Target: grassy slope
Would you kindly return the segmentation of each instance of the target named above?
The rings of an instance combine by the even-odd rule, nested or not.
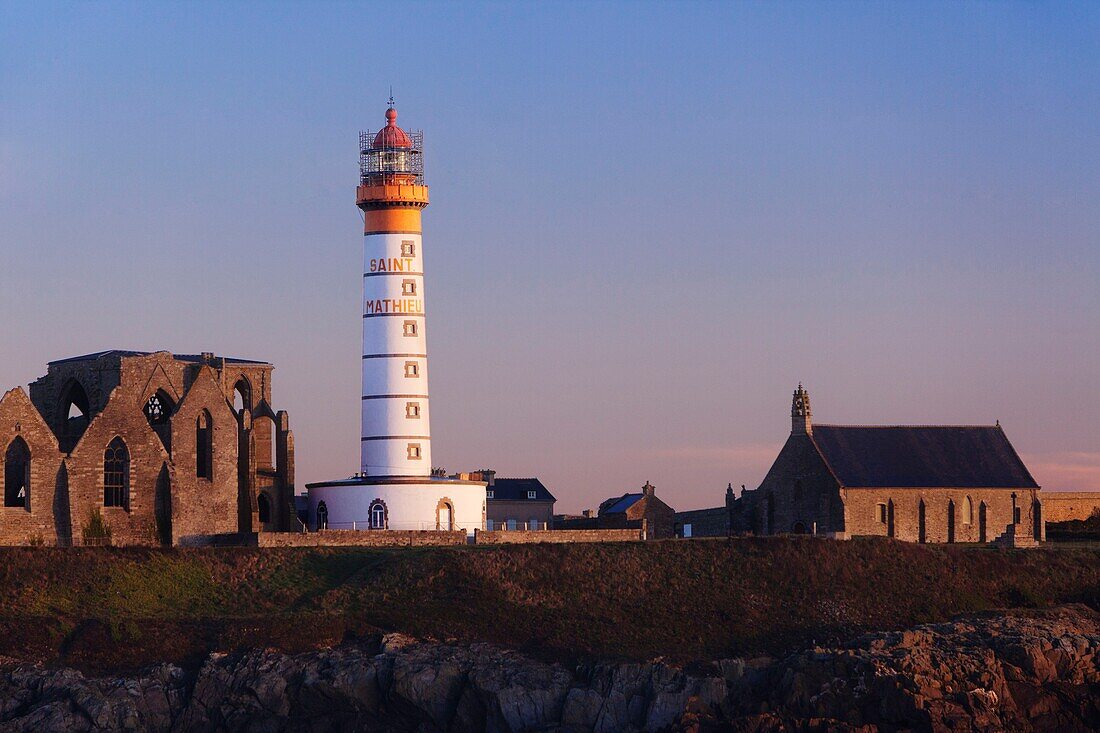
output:
[[[778,651],[867,629],[898,628],[986,609],[1083,601],[1100,606],[1100,551],[1091,549],[1020,551],[908,544],[868,540],[837,542],[797,538],[751,539],[593,545],[506,546],[491,548],[391,550],[346,549],[280,550],[3,549],[0,558],[0,655],[61,660],[91,668],[120,668],[164,658],[194,663],[210,649],[267,643],[295,650],[382,628],[433,637],[496,641],[554,657],[591,656],[640,659],[661,655],[680,660]]]

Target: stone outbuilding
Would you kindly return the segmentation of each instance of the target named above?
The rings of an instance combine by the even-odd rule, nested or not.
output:
[[[555,529],[571,530],[590,529],[632,529],[645,527],[647,539],[661,539],[674,537],[675,518],[676,512],[656,496],[654,486],[647,481],[640,492],[633,492],[606,499],[601,503],[594,517],[588,509],[582,517],[572,517],[560,515],[555,520]]]
[[[608,499],[601,503],[597,515],[605,529],[615,525],[633,521],[645,520],[646,534],[647,539],[661,539],[674,537],[675,510],[656,496],[654,486],[647,481],[638,493],[628,493],[618,497]]]
[[[210,354],[188,355],[111,350],[49,363],[46,375],[31,383],[29,395],[18,387],[0,399],[0,441],[4,462],[5,502],[0,521],[0,543],[61,545],[106,544],[176,545],[201,543],[215,536],[297,528],[298,521],[293,510],[293,440],[286,413],[271,409],[271,364]]]
[[[734,529],[762,534],[815,534],[843,538],[857,536],[885,536],[913,542],[1004,542],[1023,547],[1044,539],[1044,528],[1040,489],[999,425],[985,426],[879,426],[813,425],[809,394],[799,385],[792,399],[792,432],[758,490],[745,492],[735,503]]]
[[[486,530],[545,530],[553,527],[555,497],[538,478],[498,478],[495,471],[485,469],[469,474],[460,474],[472,480],[486,482]]]

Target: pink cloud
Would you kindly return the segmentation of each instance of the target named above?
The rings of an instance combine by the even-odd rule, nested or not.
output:
[[[655,451],[656,456],[668,459],[689,461],[699,464],[718,464],[724,466],[756,467],[762,465],[766,468],[774,461],[782,448],[782,444],[772,444],[754,444],[731,446],[676,446]]]
[[[1081,491],[1100,490],[1100,452],[1082,452],[1065,451],[1061,452],[1020,454],[1022,458],[1036,480],[1045,490],[1072,490]]]

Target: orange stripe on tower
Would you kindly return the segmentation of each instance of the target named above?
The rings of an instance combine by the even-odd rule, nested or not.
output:
[[[364,211],[364,232],[369,234],[383,232],[414,232],[418,233],[422,231],[421,218],[421,209],[401,207],[397,208],[369,209]]]

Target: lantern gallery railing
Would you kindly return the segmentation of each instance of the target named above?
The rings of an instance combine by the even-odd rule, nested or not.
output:
[[[361,183],[391,183],[391,176],[414,176],[416,185],[424,185],[423,135],[422,131],[407,132],[412,147],[373,147],[374,134],[369,132],[360,132],[360,165]]]

